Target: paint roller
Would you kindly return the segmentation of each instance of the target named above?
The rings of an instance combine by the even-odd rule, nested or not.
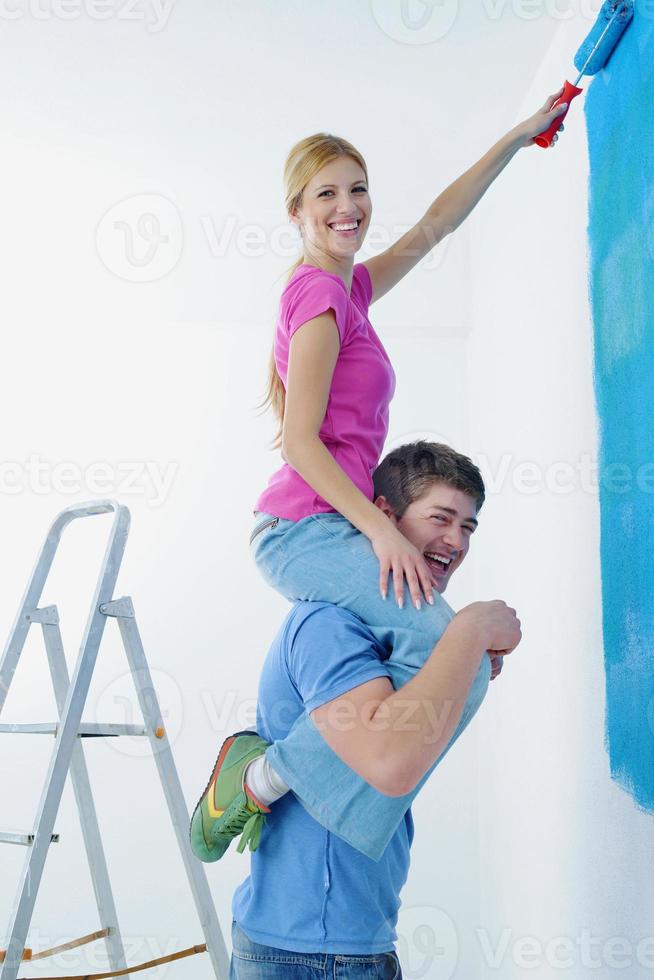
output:
[[[549,148],[569,109],[571,101],[584,90],[578,87],[578,83],[583,76],[595,74],[604,67],[610,58],[616,45],[632,19],[634,14],[634,0],[606,0],[600,10],[593,28],[578,50],[574,60],[574,66],[580,70],[574,84],[565,81],[563,94],[552,105],[552,109],[566,101],[568,108],[556,118],[549,128],[534,138],[534,143],[543,148]]]

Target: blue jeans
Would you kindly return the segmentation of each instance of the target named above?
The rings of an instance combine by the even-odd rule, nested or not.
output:
[[[402,980],[402,973],[396,953],[392,950],[386,953],[365,955],[354,955],[294,952],[258,944],[251,941],[234,920],[232,920],[232,945],[233,951],[230,963],[229,980]]]
[[[400,610],[391,592],[385,601],[378,592],[379,563],[368,539],[339,513],[315,514],[294,522],[258,512],[250,539],[251,553],[266,582],[292,602],[298,599],[331,602],[349,609],[364,621],[388,655],[385,662],[396,690],[408,682],[424,664],[455,613],[438,592],[434,591],[434,606],[423,602],[422,610],[415,610],[405,581],[405,606]],[[346,765],[321,736],[307,711],[301,715],[285,738],[274,742],[266,751],[267,760],[290,787],[302,805],[319,823],[373,860],[378,861],[424,782],[467,726],[483,700],[489,685],[491,669],[490,656],[485,652],[467,697],[460,720],[443,752],[410,793],[396,798],[381,794]]]

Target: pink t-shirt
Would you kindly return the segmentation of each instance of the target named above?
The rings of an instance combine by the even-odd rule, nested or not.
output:
[[[298,267],[282,293],[274,343],[275,360],[281,380],[286,386],[290,340],[296,330],[309,320],[331,308],[334,312],[340,339],[340,349],[332,380],[326,412],[319,434],[321,440],[354,484],[371,500],[373,496],[372,473],[378,464],[388,430],[388,408],[395,390],[395,375],[390,361],[367,316],[373,286],[364,263],[354,264],[351,293],[340,277],[307,264]],[[336,511],[291,466],[285,464],[270,477],[268,485],[255,503],[255,510],[297,521],[310,514]]]

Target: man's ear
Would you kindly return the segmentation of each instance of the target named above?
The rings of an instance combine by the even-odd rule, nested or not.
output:
[[[393,509],[387,500],[382,494],[375,499],[374,503],[394,524],[398,523],[395,513]]]

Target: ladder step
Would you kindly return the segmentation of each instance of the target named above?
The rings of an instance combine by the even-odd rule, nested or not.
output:
[[[147,729],[142,725],[85,723],[81,722],[77,733],[79,737],[111,737],[123,735],[138,736],[148,735]],[[16,723],[0,724],[0,733],[13,733],[52,734],[56,735],[60,722],[48,722],[46,723],[34,723],[20,724]]]
[[[34,843],[35,836],[34,832],[23,833],[12,831],[0,831],[0,842],[30,846]],[[59,833],[53,833],[50,839],[52,843],[59,842]]]

